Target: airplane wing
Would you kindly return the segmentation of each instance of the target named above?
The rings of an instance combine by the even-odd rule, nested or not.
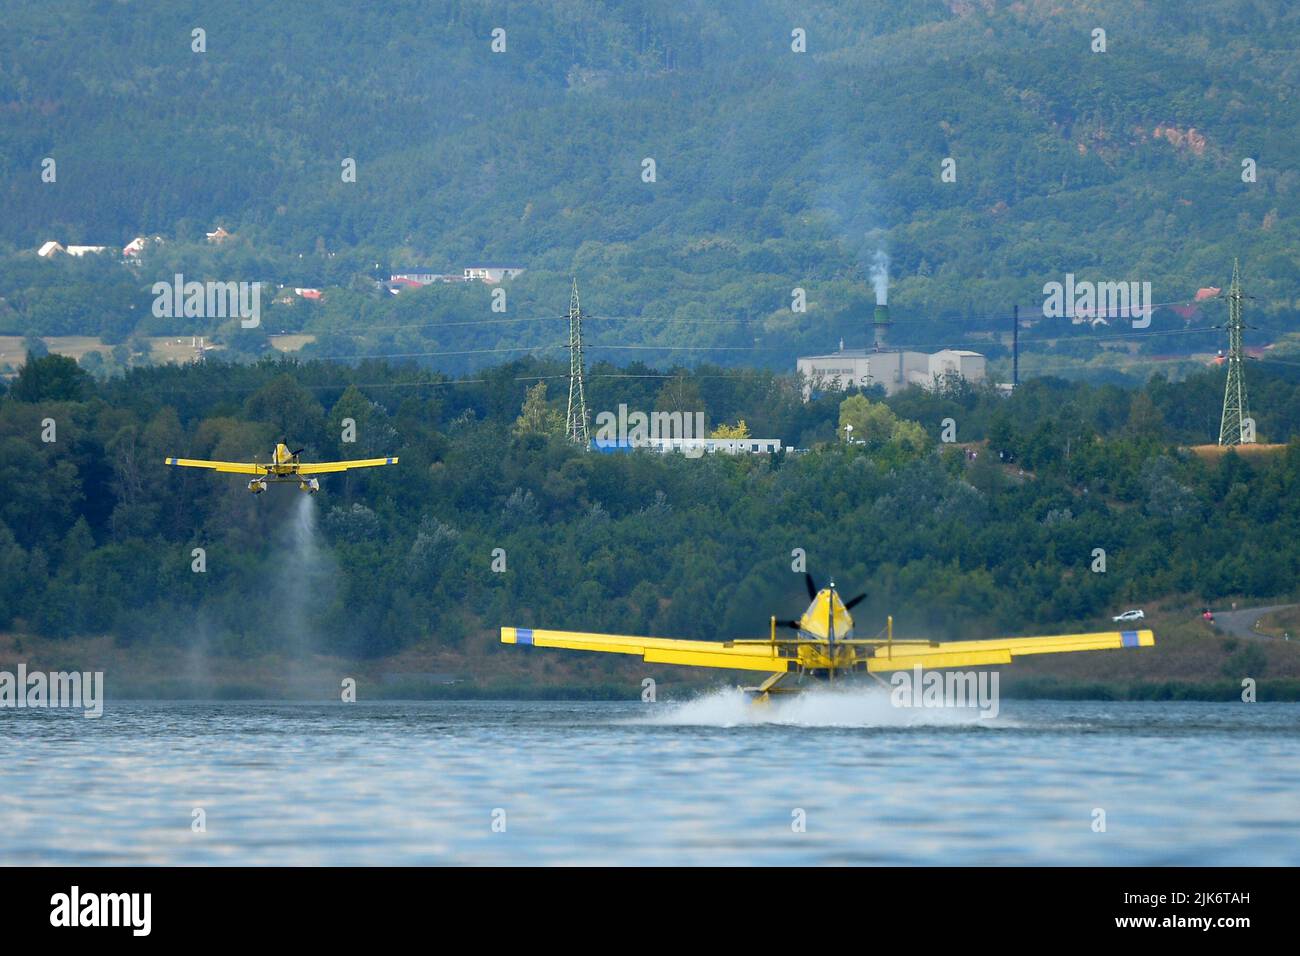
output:
[[[375,467],[399,463],[397,457],[372,458],[371,459],[302,464],[297,467],[295,473],[301,475],[307,475],[331,472],[342,472],[350,469]]]
[[[927,669],[1009,664],[1014,658],[1026,655],[1062,653],[1155,646],[1154,636],[1151,630],[1086,633],[1082,634],[942,642],[932,645],[878,646],[875,655],[867,661],[870,672],[885,672],[910,669],[918,665]]]
[[[531,629],[511,627],[501,627],[501,643],[625,654],[639,656],[647,663],[687,665],[719,668],[756,670],[770,673],[792,669],[795,662],[794,658],[779,657],[775,646],[754,644],[740,645],[718,642]]]
[[[221,472],[247,474],[263,474],[269,472],[269,466],[256,463],[243,463],[174,458],[169,457],[164,460],[166,465],[209,469]]]

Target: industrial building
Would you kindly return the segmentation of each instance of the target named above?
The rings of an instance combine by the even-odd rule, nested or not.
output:
[[[797,370],[804,378],[804,397],[807,401],[815,392],[880,385],[889,396],[913,384],[929,388],[952,373],[969,382],[982,382],[985,378],[985,356],[970,350],[945,349],[932,353],[887,348],[887,331],[892,324],[887,305],[880,301],[876,306],[872,321],[872,348],[845,349],[842,340],[838,352],[797,358]]]
[[[689,458],[699,458],[706,454],[722,453],[727,454],[775,454],[783,450],[780,438],[712,438],[654,437],[642,439],[592,439],[590,445],[592,450],[603,453],[629,452],[637,448],[647,448],[661,453],[678,452]]]
[[[462,273],[439,273],[427,268],[410,269],[399,272],[395,272],[390,275],[390,284],[395,283],[420,286],[441,283],[481,282],[489,284],[496,284],[516,277],[525,271],[523,267],[503,266],[475,266],[463,268]]]
[[[837,352],[825,355],[801,357],[797,358],[797,370],[805,377],[804,398],[809,398],[813,392],[880,385],[888,396],[912,384],[931,387],[949,373],[955,373],[968,382],[982,382],[985,377],[985,356],[973,351],[946,349],[933,353],[888,349],[842,349]]]

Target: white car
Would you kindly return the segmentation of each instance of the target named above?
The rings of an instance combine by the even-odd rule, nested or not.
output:
[[[1122,613],[1112,618],[1114,622],[1129,622],[1145,619],[1144,611],[1140,609],[1133,609]]]

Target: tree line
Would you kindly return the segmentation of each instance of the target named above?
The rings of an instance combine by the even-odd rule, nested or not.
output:
[[[768,455],[593,454],[566,441],[556,427],[567,402],[566,366],[527,359],[452,378],[411,364],[272,361],[139,368],[98,381],[64,356],[30,357],[0,400],[0,628],[57,636],[107,633],[124,642],[163,642],[241,656],[284,649],[286,617],[320,649],[363,656],[383,655],[421,641],[473,649],[503,623],[697,637],[765,632],[767,616],[797,613],[803,584],[791,568],[798,548],[817,575],[869,593],[858,619],[875,623],[891,612],[909,632],[971,636],[1099,624],[1122,606],[1163,598],[1268,598],[1293,593],[1300,564],[1299,382],[1283,370],[1253,376],[1251,398],[1262,438],[1287,445],[1273,453],[1206,460],[1186,448],[1207,441],[1224,380],[1221,369],[1129,390],[1047,378],[1027,381],[1011,396],[958,383],[933,391],[825,393],[803,402],[800,382],[765,370],[594,365],[587,381],[590,408],[705,412],[711,429],[739,427],[797,450]],[[305,506],[291,486],[254,498],[238,477],[164,467],[165,456],[263,461],[279,439],[304,448],[304,460],[399,455],[399,466],[329,477]],[[308,544],[313,574],[297,573]]]

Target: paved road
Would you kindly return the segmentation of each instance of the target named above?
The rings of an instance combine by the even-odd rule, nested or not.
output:
[[[1238,637],[1264,639],[1273,639],[1270,635],[1260,634],[1254,630],[1254,624],[1265,615],[1274,611],[1298,606],[1293,604],[1278,605],[1223,611],[1214,610],[1215,624],[1222,630]]]

